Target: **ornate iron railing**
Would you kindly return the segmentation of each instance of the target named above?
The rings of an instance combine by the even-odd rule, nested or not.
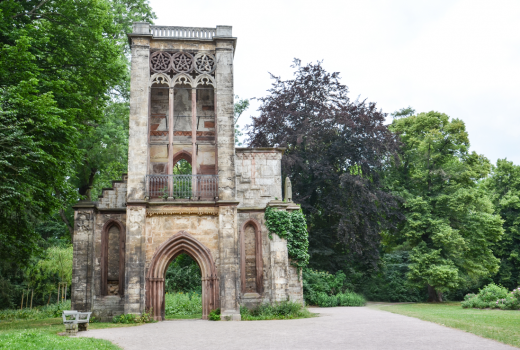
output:
[[[200,39],[212,39],[216,34],[216,28],[203,28],[189,27],[167,26],[150,26],[150,33],[155,37],[181,38]]]
[[[218,175],[146,175],[146,196],[149,198],[161,198],[165,200],[170,199],[198,199],[202,198],[207,199],[212,199],[218,196]]]

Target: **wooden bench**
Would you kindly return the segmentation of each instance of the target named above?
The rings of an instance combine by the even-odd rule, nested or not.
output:
[[[62,313],[63,322],[66,328],[66,333],[69,335],[76,335],[78,330],[81,331],[87,331],[91,312],[79,312],[75,310],[67,310]]]

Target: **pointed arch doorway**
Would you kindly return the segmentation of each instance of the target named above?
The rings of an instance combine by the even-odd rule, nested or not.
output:
[[[170,262],[182,253],[186,253],[196,261],[201,271],[202,281],[202,319],[208,319],[208,315],[211,310],[219,307],[218,281],[215,267],[213,259],[209,250],[191,235],[185,231],[180,231],[165,242],[158,248],[154,255],[147,275],[146,284],[146,306],[147,310],[152,309],[152,315],[154,319],[159,321],[165,319],[165,297],[164,283],[166,271]]]

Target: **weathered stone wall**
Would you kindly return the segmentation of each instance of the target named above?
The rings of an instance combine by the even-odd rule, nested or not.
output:
[[[80,202],[75,206],[74,219],[73,258],[73,267],[72,276],[71,297],[72,309],[80,311],[90,311],[92,304],[92,262],[95,258],[91,242],[93,238],[95,224],[94,203],[85,203]]]
[[[218,261],[219,256],[218,241],[218,211],[216,207],[206,208],[215,213],[214,215],[205,215],[189,214],[189,208],[182,207],[178,208],[166,207],[154,207],[153,212],[149,211],[146,220],[146,266],[148,267],[158,247],[179,231],[186,231],[210,250],[214,260]]]
[[[209,42],[205,41],[197,42],[190,40],[184,40],[181,39],[177,40],[152,40],[150,44],[151,51],[166,50],[193,51],[202,51],[215,52],[215,42]]]
[[[127,186],[127,175],[123,175],[122,181],[112,181],[112,188],[107,188],[103,189],[102,194],[99,198],[99,200],[96,207],[102,209],[119,208],[123,208],[126,206]]]
[[[240,202],[239,207],[260,207],[265,208],[268,202],[277,198],[282,200],[281,165],[281,158],[283,153],[283,149],[269,148],[254,149],[246,148],[237,148],[235,157],[237,184],[237,198]]]
[[[300,303],[304,306],[303,289],[303,281],[301,273],[299,273],[297,268],[293,266],[289,265],[289,270],[288,268],[289,275],[288,286],[288,290],[289,300]]]
[[[122,314],[124,311],[124,298],[121,296],[102,295],[101,288],[102,281],[101,270],[102,261],[101,256],[103,230],[107,223],[111,221],[116,221],[122,223],[124,228],[126,220],[126,212],[117,213],[112,211],[106,212],[98,212],[95,216],[95,228],[91,243],[93,253],[92,286],[91,290],[92,306],[91,312],[102,321],[110,321],[115,316]],[[119,250],[110,252],[110,242],[109,243],[109,267],[108,280],[110,280],[110,255],[114,259],[114,255],[119,255]],[[118,227],[112,226],[112,233],[119,233]],[[112,266],[112,278],[116,279],[120,276],[114,275],[114,266]],[[114,234],[112,240],[113,245],[118,238]],[[119,283],[118,290],[124,286],[124,281]],[[119,244],[116,245],[119,249]]]
[[[92,310],[93,314],[96,318],[103,322],[111,322],[114,316],[118,316],[124,313],[124,298],[117,296],[104,296],[95,298]]]

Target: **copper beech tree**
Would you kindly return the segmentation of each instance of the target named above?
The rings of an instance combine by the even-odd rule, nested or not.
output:
[[[396,157],[399,142],[384,123],[386,115],[376,108],[376,104],[357,100],[353,101],[348,96],[348,88],[340,82],[340,74],[327,72],[319,62],[302,66],[299,60],[294,60],[294,79],[284,80],[271,74],[273,82],[268,96],[260,99],[259,117],[253,117],[248,131],[249,147],[276,146],[287,148],[282,161],[282,173],[291,179],[293,186],[293,200],[300,204],[308,220],[311,266],[333,271],[344,268],[354,263],[373,268],[379,259],[380,234],[383,230],[391,232],[400,218],[397,198],[382,188],[382,173],[390,158]]]

